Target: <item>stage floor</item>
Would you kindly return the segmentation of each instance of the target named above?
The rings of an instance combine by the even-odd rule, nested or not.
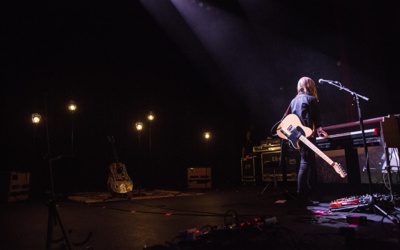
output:
[[[74,249],[245,249],[393,249],[399,249],[399,227],[383,216],[365,211],[358,211],[358,213],[340,212],[329,213],[329,199],[336,198],[326,196],[321,204],[310,206],[300,206],[286,193],[268,189],[261,195],[262,187],[240,187],[231,189],[206,191],[194,193],[186,192],[182,195],[159,197],[152,199],[113,200],[87,203],[68,200],[58,201],[58,210],[65,228],[69,231],[69,237],[72,243],[82,242],[90,232],[91,236],[86,244],[74,247]],[[0,249],[45,249],[48,211],[45,201],[32,200],[15,203],[4,203],[0,205]],[[346,219],[347,215],[356,216],[365,216],[367,221],[357,220],[361,223],[348,223]],[[60,238],[61,234],[59,227],[54,227],[55,238]],[[226,230],[224,226],[234,222],[238,225]],[[59,249],[59,243],[53,243],[53,249]],[[203,234],[207,230],[209,234]]]

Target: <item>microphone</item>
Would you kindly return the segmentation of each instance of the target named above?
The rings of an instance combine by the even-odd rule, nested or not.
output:
[[[333,83],[338,83],[336,81],[321,79],[320,79],[317,81],[321,84],[328,83],[328,84]]]

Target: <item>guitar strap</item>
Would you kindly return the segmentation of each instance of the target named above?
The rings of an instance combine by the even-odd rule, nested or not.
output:
[[[290,112],[290,102],[281,120],[282,121]]]
[[[289,104],[283,116],[280,121],[276,122],[272,127],[270,131],[273,136],[276,136],[276,133],[272,132],[276,130],[277,125],[281,123],[284,118],[290,113],[290,104]]]

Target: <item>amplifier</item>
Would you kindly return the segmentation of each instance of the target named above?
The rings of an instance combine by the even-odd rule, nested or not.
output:
[[[265,152],[261,154],[261,163],[262,177],[262,181],[267,182],[274,180],[279,181],[284,181],[284,171],[283,167],[279,166],[281,154],[281,151],[275,151],[273,152]],[[298,158],[294,154],[289,154],[285,157],[286,177],[286,181],[296,181],[297,179]]]
[[[284,175],[282,171],[283,170],[278,170],[274,173],[266,173],[263,177],[263,181],[266,182],[271,182],[275,181],[279,182],[283,182],[283,179]],[[296,182],[297,180],[297,173],[295,172],[290,172],[286,173],[286,181],[291,182]]]
[[[358,147],[356,148],[352,148],[329,150],[325,150],[324,153],[334,161],[340,163],[345,170],[347,171],[348,175],[346,178],[342,178],[322,159],[317,156],[316,158],[316,162],[318,181],[322,183],[335,183],[364,184],[369,184],[368,175],[365,167],[365,163],[364,147]],[[369,164],[372,184],[382,184],[388,182],[387,169],[385,150],[383,146],[368,146],[369,160]],[[390,163],[392,175],[392,180],[393,184],[399,184],[400,182],[398,152],[396,148],[389,148]]]
[[[323,152],[335,162],[340,163],[343,169],[345,169],[349,176],[342,178],[337,174],[333,168],[326,163],[323,159],[316,155],[316,165],[317,181],[320,183],[359,183],[359,177],[358,173],[353,171],[355,169],[349,169],[347,165],[354,165],[346,161],[346,149],[336,149],[334,150],[328,150]],[[350,157],[352,152],[349,151],[347,154]]]
[[[242,184],[247,184],[249,183],[254,184],[256,181],[255,162],[256,157],[248,157],[244,158],[241,158],[241,180]]]
[[[0,192],[1,200],[11,202],[26,200],[29,198],[30,186],[30,172],[18,171],[12,171],[6,172],[1,174],[1,179],[0,183],[2,183]]]
[[[262,145],[254,146],[253,147],[253,152],[256,153],[263,152],[280,151],[281,147],[280,148],[280,144],[260,144]]]
[[[189,190],[190,188],[197,189],[207,189],[211,188],[212,184],[212,181],[211,168],[207,167],[192,167],[187,169],[187,183]]]
[[[387,168],[385,150],[384,146],[371,146],[373,147],[368,147],[369,163],[372,184],[381,183],[379,184],[388,183]],[[399,184],[400,177],[399,172],[399,163],[398,148],[389,148],[388,150],[393,184]],[[364,148],[357,148],[360,175],[361,183],[368,184],[369,182],[366,167]]]

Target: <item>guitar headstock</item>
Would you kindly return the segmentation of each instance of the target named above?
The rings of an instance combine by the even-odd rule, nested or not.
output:
[[[332,165],[332,166],[336,172],[340,175],[341,178],[345,178],[347,175],[347,174],[346,170],[342,167],[340,163],[334,162]]]

